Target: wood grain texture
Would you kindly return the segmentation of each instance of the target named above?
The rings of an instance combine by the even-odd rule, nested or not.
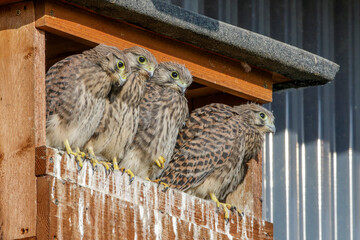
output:
[[[50,220],[48,216],[50,216],[50,201],[51,197],[50,192],[50,181],[49,177],[43,176],[42,177],[38,177],[36,180],[37,186],[37,220],[36,218],[37,224],[36,223],[37,230],[36,228],[37,239],[50,239],[49,231],[50,225]]]
[[[187,90],[185,95],[188,99],[201,97],[210,95],[221,92],[219,90],[208,87],[201,87],[199,88]]]
[[[43,122],[39,114],[42,110],[36,109],[36,93],[41,92],[40,81],[44,81],[44,64],[43,60],[44,46],[44,37],[35,27],[35,15],[33,2],[23,2],[17,4],[7,5],[0,7],[0,111],[0,186],[0,238],[7,239],[20,239],[35,236],[36,232],[36,182],[34,164],[36,144],[43,143],[45,135],[40,136]]]
[[[21,0],[0,0],[0,6],[14,3],[21,2]]]
[[[73,158],[57,150],[49,148],[38,152],[46,155],[37,157],[38,165],[43,165],[45,169],[45,175],[38,177],[38,226],[43,226],[48,232],[38,235],[38,239],[83,239],[134,239],[135,235],[139,239],[182,239],[245,239],[272,239],[272,224],[248,215],[243,218],[239,217],[237,213],[231,213],[229,225],[225,223],[223,210],[218,211],[213,202],[197,198],[176,190],[170,189],[164,193],[159,185],[135,177],[134,181],[130,186],[128,176],[117,171],[107,175],[101,165],[95,172],[89,163],[85,162],[84,167],[79,173],[76,169],[76,164]]]
[[[250,214],[257,218],[262,218],[262,159],[261,152],[256,159],[252,159],[247,163],[248,171],[246,175],[242,184],[238,186],[239,187],[226,198],[226,202],[238,207],[242,211],[246,214]]]
[[[35,147],[42,146],[46,144],[46,102],[45,79],[46,74],[45,69],[45,33],[42,31],[36,31],[36,33],[34,36],[34,41],[36,44],[34,48],[34,69],[35,73],[34,78],[35,76],[34,83],[34,97],[35,95],[34,104],[34,119]]]
[[[29,237],[17,239],[14,240],[37,240],[36,236],[31,236],[33,237]],[[27,231],[25,230],[24,230],[25,232]]]
[[[250,72],[246,72],[238,61],[204,51],[196,47],[173,40],[128,24],[124,22],[108,19],[92,13],[63,4],[57,2],[47,1],[38,5],[36,27],[52,33],[74,39],[83,43],[91,45],[95,43],[104,43],[110,45],[116,46],[122,49],[137,45],[146,48],[152,52],[159,62],[166,61],[175,61],[186,65],[190,70],[195,78],[195,81],[210,87],[247,99],[263,103],[272,101],[272,75],[270,73],[253,68]]]

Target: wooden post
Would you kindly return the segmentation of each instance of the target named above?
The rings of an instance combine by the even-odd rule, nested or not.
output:
[[[35,146],[45,144],[45,96],[44,84],[45,74],[45,40],[43,32],[39,31],[35,28],[35,12],[33,2],[22,2],[0,7],[0,136],[0,239],[17,239],[30,238],[36,236],[36,183],[34,158],[35,160]]]

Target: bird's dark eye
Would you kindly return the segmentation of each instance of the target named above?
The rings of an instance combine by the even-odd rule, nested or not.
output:
[[[178,72],[174,71],[171,73],[171,77],[174,79],[179,79],[179,76]]]
[[[142,64],[144,64],[146,62],[146,58],[142,56],[138,57],[138,62]]]
[[[259,114],[261,118],[261,119],[265,120],[267,117],[267,115],[265,113],[261,112]]]
[[[117,67],[119,69],[123,69],[125,66],[124,62],[121,60],[119,62],[118,60]]]

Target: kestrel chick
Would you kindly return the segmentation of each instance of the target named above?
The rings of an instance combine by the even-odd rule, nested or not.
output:
[[[86,51],[81,54],[70,56],[58,62],[49,69],[46,75],[46,103],[47,107],[46,140],[47,145],[58,148],[66,147],[67,153],[76,155],[80,167],[82,167],[82,162],[78,154],[72,151],[70,147],[77,147],[81,148],[90,138],[94,133],[103,115],[106,100],[112,86],[122,86],[125,82],[130,69],[126,67],[128,63],[123,52],[116,48],[104,45],[99,45],[94,48]]]
[[[170,62],[163,62],[156,68],[153,76],[147,84],[145,94],[140,105],[140,120],[137,132],[133,142],[120,164],[124,168],[132,170],[138,176],[145,178],[152,178],[157,175],[161,170],[153,161],[163,164],[171,158],[176,141],[176,137],[188,114],[187,100],[184,96],[185,91],[193,80],[189,70],[182,65]]]
[[[142,69],[148,72],[150,76],[152,76],[154,71],[158,64],[156,59],[153,55],[152,53],[145,49],[137,46],[132,47],[127,49],[124,49],[123,51],[127,58],[132,72],[138,71],[138,70]],[[122,88],[120,87],[113,87],[110,93],[110,102],[113,102],[116,97],[119,93]]]
[[[185,126],[181,131],[178,138],[174,153],[167,167],[160,176],[160,182],[171,187],[179,189],[193,195],[206,199],[210,198],[216,202],[218,206],[221,204],[218,200],[223,201],[244,179],[247,169],[246,162],[255,157],[261,150],[265,134],[269,132],[275,132],[274,119],[273,114],[263,107],[253,103],[232,107],[222,104],[211,104],[195,110],[191,114],[187,120]],[[224,217],[228,218],[227,204],[222,204],[226,213]]]
[[[123,50],[128,61],[129,66],[132,72],[128,78],[127,83],[120,88],[112,88],[109,99],[106,103],[105,108],[105,112],[98,127],[86,146],[94,159],[95,155],[99,154],[112,161],[115,169],[118,169],[117,163],[117,159],[122,159],[124,153],[132,142],[136,133],[139,121],[139,106],[145,90],[146,82],[153,73],[157,66],[157,62],[154,56],[147,50],[139,47],[134,47]],[[108,170],[110,163],[101,162]],[[127,170],[127,173],[133,178],[131,171]]]
[[[153,74],[155,69],[158,65],[156,58],[147,50],[143,48],[136,46],[126,49],[123,50],[128,59],[132,71],[134,71],[142,69],[146,70],[150,75],[151,77]]]

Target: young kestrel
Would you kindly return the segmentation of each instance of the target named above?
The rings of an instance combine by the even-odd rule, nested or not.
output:
[[[46,143],[52,147],[61,148],[65,146],[68,153],[76,156],[80,167],[82,167],[82,162],[79,154],[72,151],[71,147],[77,147],[81,148],[90,138],[94,133],[103,115],[105,104],[109,94],[110,90],[113,86],[122,86],[125,82],[130,69],[126,67],[128,63],[123,52],[116,48],[104,45],[99,45],[94,48],[86,51],[81,54],[70,56],[54,64],[48,71],[46,75],[46,103],[47,109],[46,116],[47,120],[46,127]]]
[[[217,103],[208,105],[197,109],[193,111],[187,120],[185,126],[181,131],[178,138],[174,153],[167,167],[160,175],[159,180],[162,184],[179,189],[193,195],[206,199],[210,198],[216,202],[219,207],[220,204],[224,207],[225,213],[225,218],[228,218],[228,211],[229,205],[220,203],[222,201],[242,182],[245,176],[247,168],[245,163],[256,156],[261,150],[265,134],[269,132],[275,132],[274,117],[272,113],[263,107],[254,103],[232,107],[222,104]]]
[[[101,155],[107,159],[113,161],[114,169],[118,169],[117,163],[118,159],[122,159],[124,153],[132,142],[138,127],[139,119],[139,106],[145,90],[145,86],[150,76],[152,76],[154,71],[157,66],[157,62],[154,56],[148,50],[138,47],[134,47],[123,50],[128,61],[129,66],[132,72],[129,76],[127,81],[121,88],[112,88],[109,98],[106,102],[105,107],[105,111],[98,127],[93,135],[85,147],[89,151],[94,161],[96,155]],[[108,171],[111,163],[101,161]],[[125,171],[129,174],[132,180],[134,175],[128,170]],[[94,164],[98,162],[95,159]]]
[[[164,62],[159,64],[155,71],[153,76],[147,84],[145,94],[140,105],[140,120],[137,132],[133,142],[119,165],[127,169],[131,169],[136,175],[145,178],[152,178],[157,175],[162,169],[157,166],[155,162],[161,167],[167,164],[173,152],[179,130],[183,125],[188,113],[187,101],[184,95],[186,89],[191,84],[193,80],[189,70],[182,65],[170,62]]]

